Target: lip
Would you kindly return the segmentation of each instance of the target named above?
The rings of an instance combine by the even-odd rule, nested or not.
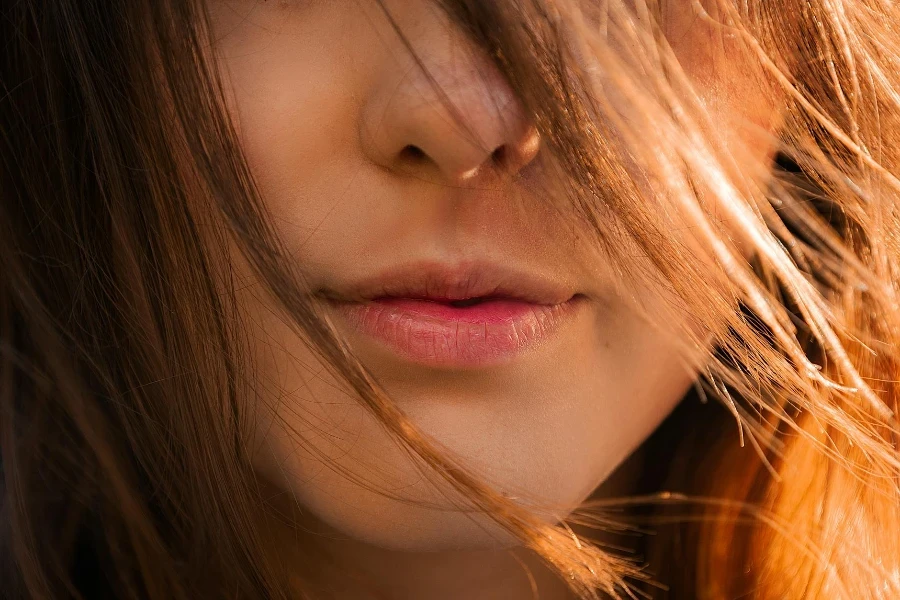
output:
[[[318,295],[327,301],[351,328],[410,362],[436,367],[455,368],[476,368],[508,363],[517,356],[549,340],[576,311],[586,298],[568,284],[553,277],[487,263],[470,263],[451,266],[433,263],[413,263],[351,284],[320,290]]]

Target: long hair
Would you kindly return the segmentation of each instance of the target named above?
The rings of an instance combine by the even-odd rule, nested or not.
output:
[[[475,477],[417,430],[351,354],[305,291],[301,269],[285,257],[224,110],[223,87],[211,60],[205,6],[188,1],[18,0],[0,8],[0,376],[0,581],[9,597],[297,597],[284,567],[268,560],[254,517],[264,500],[251,475],[247,408],[256,398],[230,265],[232,246],[266,284],[297,332],[401,443],[482,512],[545,559],[583,598],[636,594],[650,575],[643,565],[581,537],[567,523],[549,524]],[[487,50],[529,111],[558,167],[559,189],[573,209],[570,218],[594,231],[598,250],[617,265],[623,290],[653,287],[677,299],[670,309],[692,325],[680,332],[685,360],[698,370],[697,394],[723,404],[737,425],[685,436],[666,474],[676,494],[657,494],[623,502],[657,506],[659,518],[673,505],[695,507],[673,518],[700,523],[679,545],[689,576],[663,581],[677,597],[719,598],[752,591],[756,598],[893,598],[900,595],[900,456],[897,446],[900,243],[900,9],[887,0],[690,1],[694,16],[760,66],[772,94],[784,107],[777,164],[753,166],[724,144],[665,35],[666,2],[547,0],[443,0],[440,4],[468,35]],[[573,526],[604,526],[606,504],[586,505],[569,518]],[[647,557],[664,563],[669,547],[664,539]],[[671,315],[647,314],[662,327]]]

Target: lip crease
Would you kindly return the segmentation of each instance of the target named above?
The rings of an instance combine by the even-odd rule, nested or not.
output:
[[[550,338],[586,298],[559,280],[489,263],[474,263],[452,266],[430,263],[415,263],[384,272],[375,277],[344,286],[320,290],[319,295],[342,316],[352,328],[411,362],[437,367],[458,368],[477,368],[510,362],[519,354]]]

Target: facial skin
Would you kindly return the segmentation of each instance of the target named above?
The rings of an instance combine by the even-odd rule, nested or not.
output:
[[[212,3],[217,52],[230,87],[232,111],[243,147],[279,234],[304,268],[314,289],[342,289],[396,267],[413,263],[462,270],[478,261],[516,268],[579,296],[581,302],[550,336],[497,364],[452,366],[417,363],[352,327],[337,309],[330,314],[354,351],[403,411],[425,432],[506,494],[549,507],[560,517],[584,500],[647,437],[684,395],[694,378],[676,355],[675,340],[646,323],[626,300],[617,296],[610,267],[599,263],[578,232],[532,191],[541,186],[548,157],[520,104],[487,57],[426,0],[386,1],[412,46],[465,122],[456,123],[381,11],[372,1],[259,2],[223,0]],[[487,552],[508,542],[480,521],[453,509],[453,496],[429,481],[337,380],[331,377],[279,316],[264,293],[252,284],[245,292],[259,375],[269,401],[258,409],[256,470],[276,488],[295,498],[303,513],[370,556],[374,547],[397,552]],[[757,131],[773,129],[778,114],[759,89],[747,89],[746,64],[718,61],[706,42],[715,37],[692,17],[688,1],[671,3],[670,14],[677,50],[688,73],[707,83],[709,108],[726,123],[752,122],[755,126],[727,130],[763,160],[773,153],[772,143]],[[443,507],[440,511],[390,498],[376,490]],[[495,160],[500,147],[507,160],[501,165]]]

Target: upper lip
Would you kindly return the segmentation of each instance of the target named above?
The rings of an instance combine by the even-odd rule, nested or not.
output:
[[[503,298],[543,305],[560,304],[572,299],[577,293],[569,283],[552,276],[491,262],[470,261],[462,263],[413,262],[387,269],[374,276],[318,290],[320,295],[331,300],[350,302],[362,302],[385,298],[407,298],[449,302],[481,298]]]

